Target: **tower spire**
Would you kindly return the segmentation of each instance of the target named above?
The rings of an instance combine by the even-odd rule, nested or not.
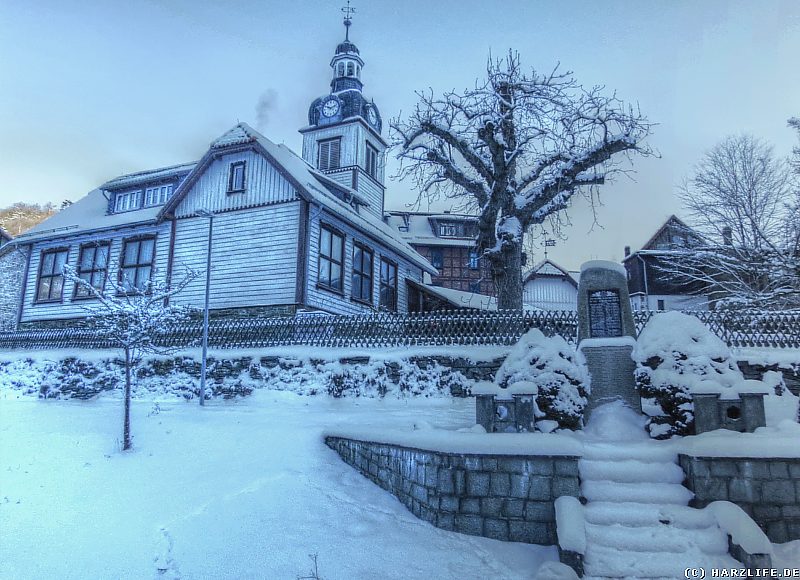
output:
[[[352,16],[356,11],[356,9],[350,6],[350,0],[347,0],[347,5],[340,10],[345,14],[344,21],[344,25],[346,29],[346,35],[345,40],[349,42],[349,29],[352,23]]]

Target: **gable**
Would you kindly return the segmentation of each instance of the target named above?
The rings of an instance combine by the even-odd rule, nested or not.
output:
[[[182,196],[174,212],[176,217],[188,217],[196,214],[198,210],[207,210],[215,213],[290,201],[298,198],[296,189],[276,166],[252,147],[241,150],[235,150],[213,157],[198,170],[198,174],[194,175],[188,190]],[[229,192],[231,165],[244,163],[244,190]]]

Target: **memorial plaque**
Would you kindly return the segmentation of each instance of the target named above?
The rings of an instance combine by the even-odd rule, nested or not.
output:
[[[596,290],[588,292],[589,330],[589,338],[619,337],[623,335],[619,290]]]

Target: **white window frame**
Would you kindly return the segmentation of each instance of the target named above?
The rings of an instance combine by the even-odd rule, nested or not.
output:
[[[152,187],[145,189],[145,206],[163,205],[171,197],[173,184],[165,184]]]
[[[131,191],[119,193],[116,194],[114,212],[123,212],[138,209],[140,205],[142,190],[137,190],[135,191]]]

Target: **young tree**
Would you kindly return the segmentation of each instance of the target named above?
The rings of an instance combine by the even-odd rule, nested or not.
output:
[[[190,314],[190,308],[170,305],[170,298],[179,292],[198,275],[196,271],[186,270],[181,277],[169,284],[156,275],[139,289],[125,280],[117,282],[110,279],[106,280],[106,290],[102,291],[80,276],[74,268],[65,265],[64,273],[66,278],[87,291],[96,301],[94,306],[88,308],[90,326],[124,352],[125,369],[123,436],[123,451],[132,447],[130,417],[132,379],[143,354],[165,354],[175,349],[159,344],[158,339],[164,328],[187,320]]]
[[[797,307],[800,302],[800,249],[797,224],[797,204],[792,202],[792,187],[791,172],[784,161],[776,157],[771,146],[749,135],[729,136],[706,153],[678,192],[693,227],[705,237],[707,243],[688,248],[676,248],[664,261],[663,269],[666,274],[685,283],[693,282],[729,307],[754,307],[774,309]]]
[[[477,82],[475,88],[436,96],[431,91],[419,94],[419,102],[408,120],[396,119],[391,123],[401,165],[398,177],[413,179],[421,199],[436,200],[440,195],[456,200],[460,208],[479,213],[478,248],[490,262],[493,279],[498,289],[498,308],[522,309],[521,261],[524,231],[549,219],[556,224],[576,193],[583,192],[593,203],[597,187],[620,170],[621,157],[635,153],[649,156],[652,152],[643,142],[652,127],[642,115],[613,96],[605,96],[601,87],[583,88],[569,72],[544,74],[523,72],[518,54],[510,52],[506,59],[488,61],[486,79]]]

